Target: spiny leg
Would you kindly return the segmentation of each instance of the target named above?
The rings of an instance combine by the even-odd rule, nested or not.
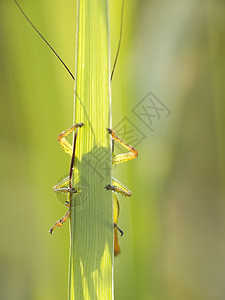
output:
[[[57,193],[77,193],[77,192],[75,188],[70,188],[69,185],[69,176],[68,176],[65,178],[56,185],[53,188],[54,192]]]
[[[77,190],[76,189],[72,187],[73,188],[67,187],[63,187],[65,188],[60,188],[56,191],[57,190],[53,190],[57,193],[77,193]]]
[[[69,193],[69,201],[66,201],[65,204],[69,209],[68,210],[64,216],[54,224],[54,226],[48,231],[52,234],[53,230],[57,227],[61,227],[66,221],[68,218],[70,214],[70,206],[72,195],[73,193],[77,193],[77,191],[72,186],[72,175],[74,162],[75,152],[76,140],[77,136],[77,132],[75,132],[74,141],[73,147],[65,138],[66,136],[79,127],[81,127],[85,124],[81,123],[76,123],[68,129],[58,135],[58,140],[65,152],[67,152],[72,157],[71,162],[69,176],[64,179],[59,183],[55,186],[53,188],[54,192],[59,193],[63,192],[64,193]]]
[[[125,196],[126,196],[130,197],[132,194],[132,192],[118,180],[117,179],[112,177],[112,185],[108,184],[106,187],[107,190],[114,190],[112,191],[117,192]]]
[[[69,208],[65,215],[59,220],[56,222],[55,223],[53,227],[49,230],[49,233],[52,234],[53,230],[57,227],[63,227],[61,226],[65,223],[69,216],[70,212],[70,208]],[[69,202],[67,203],[66,201],[66,206],[69,206]]]
[[[69,193],[71,199],[71,195],[74,193],[78,193],[77,192],[74,188],[70,188],[67,186],[69,183],[69,177],[66,177],[66,178],[55,186],[53,187],[54,191],[54,192],[59,193],[63,192],[64,193]],[[70,213],[70,198],[68,202],[68,200],[65,201],[65,206],[69,207],[68,208],[68,210],[66,213],[61,219],[56,222],[55,223],[53,227],[48,232],[52,234],[53,230],[57,227],[62,227],[62,226],[66,221],[69,217]]]
[[[62,132],[58,135],[58,141],[65,152],[72,156],[73,152],[73,150],[72,146],[66,139],[66,138],[70,133],[78,128],[83,126],[85,124],[81,123],[76,123],[66,130]]]
[[[137,157],[138,156],[138,152],[133,146],[129,145],[117,136],[116,135],[114,131],[108,128],[108,132],[112,135],[113,142],[115,141],[116,141],[120,144],[127,150],[128,150],[128,153],[123,153],[115,155],[113,153],[112,161],[112,165],[117,164],[131,160]],[[120,252],[120,247],[118,239],[118,231],[120,232],[121,236],[123,235],[123,231],[117,226],[119,214],[119,204],[118,199],[115,192],[114,194],[113,192],[113,203],[114,229],[114,254],[115,256],[119,254]],[[112,185],[108,185],[107,184],[106,189],[114,191],[126,196],[131,196],[132,192],[116,179],[112,177]],[[114,143],[113,143],[113,147],[114,147]]]
[[[110,134],[112,135],[112,139],[115,141],[116,141],[125,148],[125,149],[129,151],[127,153],[123,153],[119,154],[113,156],[112,161],[112,165],[117,164],[131,160],[137,157],[138,156],[138,152],[133,146],[129,145],[116,135],[114,131],[110,129],[107,129]]]

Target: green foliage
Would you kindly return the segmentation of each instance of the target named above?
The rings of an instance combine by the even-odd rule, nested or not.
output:
[[[224,115],[225,73],[224,44],[225,12],[224,1],[170,1],[156,0],[148,1],[126,0],[124,12],[124,31],[121,50],[112,84],[113,108],[113,127],[126,116],[148,137],[137,146],[139,158],[114,169],[114,175],[133,191],[132,199],[120,198],[120,215],[119,226],[126,232],[120,240],[121,253],[115,260],[115,300],[146,300],[198,300],[224,299],[224,276],[225,223],[224,195],[225,165]],[[2,0],[0,4],[0,93],[1,108],[0,129],[0,153],[1,161],[0,184],[1,201],[0,206],[1,234],[0,257],[0,298],[10,300],[18,299],[51,300],[66,299],[69,252],[69,222],[49,236],[48,229],[66,213],[66,207],[58,202],[52,188],[62,176],[67,176],[70,159],[57,144],[57,134],[72,125],[74,85],[70,77],[25,21],[12,1]],[[31,19],[74,72],[74,54],[76,18],[76,5],[74,0],[49,0],[41,1],[19,0],[21,4]],[[160,120],[152,132],[133,116],[132,110],[149,90],[154,93],[173,111],[169,118]],[[114,0],[110,2],[110,31],[112,60],[116,51],[119,33],[121,0]],[[86,134],[83,127],[78,134]]]
[[[69,299],[112,299],[113,284],[112,286],[113,242],[112,194],[104,188],[111,180],[111,160],[110,137],[106,129],[110,127],[111,119],[109,84],[109,64],[108,9],[106,0],[79,0],[78,5],[78,29],[75,95],[75,122],[83,122],[84,126],[78,132],[76,155],[75,186],[78,190],[78,194],[73,199],[71,211],[71,242],[69,288]]]

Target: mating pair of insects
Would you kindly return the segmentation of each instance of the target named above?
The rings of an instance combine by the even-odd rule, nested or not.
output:
[[[72,178],[75,156],[76,141],[77,137],[77,129],[83,127],[84,123],[76,123],[68,129],[64,131],[58,135],[58,140],[64,151],[70,155],[72,159],[71,160],[70,172],[69,177],[66,178],[61,182],[55,186],[53,188],[56,193],[64,192],[69,194],[69,201],[66,201],[65,205],[68,207],[68,210],[64,216],[58,221],[54,225],[49,231],[52,235],[53,230],[57,227],[61,227],[65,221],[69,218],[72,195],[77,193],[76,189],[72,187]],[[117,255],[120,251],[117,232],[118,234],[118,230],[122,236],[124,232],[118,227],[119,205],[117,193],[130,197],[132,192],[116,179],[112,177],[112,184],[108,184],[105,188],[113,192],[113,211],[114,233],[114,254]],[[133,159],[137,157],[138,153],[136,149],[129,145],[116,135],[114,131],[108,128],[108,132],[111,136],[113,141],[117,142],[124,148],[129,152],[114,155],[116,154],[112,153],[112,165],[116,165]],[[38,30],[33,24],[24,12],[16,0],[13,0],[25,18],[32,27],[59,60],[68,72],[74,81],[74,76],[61,58]],[[120,35],[118,47],[115,60],[113,66],[110,79],[112,80],[119,53],[122,36],[123,8],[124,10],[124,0],[122,2],[121,20]],[[73,146],[67,141],[66,137],[75,130]]]
[[[58,140],[61,146],[65,152],[69,154],[72,158],[71,162],[70,175],[60,183],[53,187],[54,191],[57,193],[65,192],[71,194],[77,193],[76,189],[72,187],[71,181],[72,175],[72,170],[74,162],[75,152],[77,133],[78,128],[83,127],[84,123],[76,123],[68,129],[64,131],[58,135]],[[118,227],[119,203],[117,193],[130,197],[132,192],[121,183],[115,178],[112,178],[112,184],[108,184],[105,188],[109,190],[113,191],[113,211],[114,233],[114,255],[120,254],[120,248],[118,240],[118,236],[117,232],[119,231],[122,236],[124,232]],[[129,145],[116,135],[114,131],[110,129],[108,129],[109,134],[112,136],[113,142],[117,142],[124,148],[129,151],[125,153],[116,154],[112,153],[112,165],[114,165],[134,159],[138,156],[138,152],[133,146]],[[49,231],[52,235],[53,230],[57,227],[61,227],[68,218],[70,214],[70,206],[71,196],[70,201],[66,201],[65,205],[68,207],[68,210],[64,216],[58,221],[54,225]],[[66,137],[75,130],[74,141],[73,147],[66,139]]]

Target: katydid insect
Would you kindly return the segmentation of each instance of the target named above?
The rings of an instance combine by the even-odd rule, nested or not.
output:
[[[70,206],[72,195],[77,193],[76,189],[72,185],[72,178],[74,165],[76,145],[77,136],[78,132],[78,128],[80,128],[85,124],[81,123],[76,123],[69,128],[58,135],[58,141],[65,152],[71,156],[71,161],[69,173],[69,176],[67,177],[57,185],[53,187],[54,192],[59,193],[65,193],[69,194],[69,200],[65,204],[68,208],[67,212],[61,219],[57,221],[54,225],[49,231],[52,235],[53,230],[57,227],[61,227],[69,217],[70,213]],[[123,195],[129,197],[131,196],[132,192],[116,179],[112,177],[112,184],[108,184],[105,188],[108,190],[113,192],[113,211],[114,233],[114,255],[120,254],[120,248],[118,240],[118,230],[122,236],[123,232],[118,226],[119,208],[118,193]],[[112,155],[112,165],[114,165],[131,160],[137,157],[138,153],[136,149],[129,145],[116,135],[114,131],[110,129],[107,129],[109,134],[110,134],[113,142],[119,143],[122,147],[128,151],[128,152],[115,155],[113,151]],[[69,73],[73,80],[75,79],[73,75],[70,70],[61,58],[48,42],[33,24],[30,20],[26,15],[16,0],[13,0],[21,12],[32,27],[41,38],[47,45],[60,61]],[[112,80],[116,65],[120,49],[120,46],[122,38],[123,11],[124,7],[124,0],[122,2],[121,21],[120,34],[118,47],[110,78]],[[66,138],[73,131],[75,132],[74,137],[73,146],[68,142]]]

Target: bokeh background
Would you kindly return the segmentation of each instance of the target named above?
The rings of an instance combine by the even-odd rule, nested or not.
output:
[[[122,253],[115,259],[115,299],[166,300],[225,300],[225,203],[224,199],[225,161],[225,142],[224,138],[225,118],[225,2],[221,0],[190,1],[130,0],[125,3],[123,38],[120,56],[112,84],[113,127],[119,130],[128,130],[127,140],[133,141],[139,151],[139,158],[116,168],[113,173],[134,192],[130,199],[120,198],[121,210],[119,226],[126,232],[120,240]],[[64,214],[65,210],[52,191],[52,186],[68,171],[69,159],[57,143],[57,134],[71,125],[74,89],[72,80],[60,64],[23,18],[12,1],[2,0],[0,4],[0,102],[1,106],[0,129],[0,221],[1,225],[0,266],[0,298],[8,300],[15,299],[66,299],[69,245],[68,223],[50,237],[48,230],[56,220]],[[75,61],[76,2],[71,0],[61,1],[40,0],[36,1],[21,0],[20,4],[35,24],[74,72]],[[117,48],[120,23],[121,0],[110,1],[110,28],[112,61]],[[158,116],[148,103],[140,102],[149,92],[156,97],[151,98],[156,105],[163,104]],[[140,104],[148,111],[148,115],[135,115],[134,107]],[[143,121],[152,121],[150,129]],[[166,110],[172,112],[167,116]]]

